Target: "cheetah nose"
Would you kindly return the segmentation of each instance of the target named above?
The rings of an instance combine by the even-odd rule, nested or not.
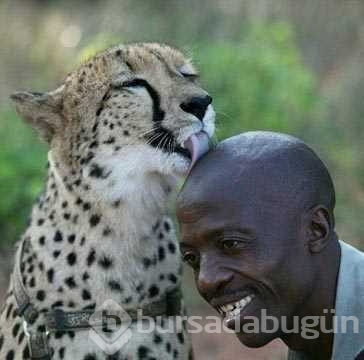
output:
[[[181,109],[188,113],[190,113],[197,117],[198,119],[202,121],[207,109],[208,105],[210,105],[212,101],[212,98],[208,95],[204,96],[196,96],[189,99],[188,101],[184,102],[180,105]]]

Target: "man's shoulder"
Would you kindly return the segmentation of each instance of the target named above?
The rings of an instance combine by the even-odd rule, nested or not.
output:
[[[362,305],[362,299],[364,296],[364,253],[351,245],[340,240],[341,254],[341,258],[339,271],[337,288],[336,309],[339,313],[345,309],[346,311],[350,310],[355,312],[359,311],[360,315],[364,317],[364,308]],[[358,299],[360,306],[353,307],[348,304],[356,303],[358,306]]]
[[[360,278],[351,278],[354,279],[361,283],[364,286],[364,284],[360,281],[364,275],[364,253],[358,249],[341,240],[340,241],[341,253],[340,274],[345,276],[349,276],[356,275],[360,276]]]
[[[346,242],[342,240],[339,240],[339,243],[342,250],[343,251],[353,256],[364,257],[364,252]]]
[[[340,241],[341,253],[341,259],[338,279],[336,301],[335,305],[336,315],[336,329],[334,339],[333,355],[332,360],[353,359],[364,347],[363,333],[364,329],[364,307],[362,303],[364,296],[364,253],[343,241]]]

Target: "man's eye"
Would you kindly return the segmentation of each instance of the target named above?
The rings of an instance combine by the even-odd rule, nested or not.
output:
[[[230,250],[238,248],[240,244],[240,242],[236,240],[224,240],[222,243],[222,247],[227,250]]]
[[[198,264],[199,260],[197,255],[191,252],[186,252],[182,254],[182,261],[186,263],[192,267],[196,267]]]

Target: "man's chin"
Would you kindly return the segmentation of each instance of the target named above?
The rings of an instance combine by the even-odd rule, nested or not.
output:
[[[242,330],[241,332],[237,332],[236,335],[241,343],[246,346],[250,348],[258,348],[262,347],[266,345],[278,337],[277,336],[276,334],[262,333],[244,333]]]

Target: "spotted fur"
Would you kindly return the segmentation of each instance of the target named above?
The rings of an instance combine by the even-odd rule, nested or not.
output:
[[[98,308],[105,300],[113,299],[125,309],[139,308],[162,297],[168,291],[180,286],[181,268],[179,249],[172,221],[168,216],[168,204],[179,177],[187,171],[190,162],[187,152],[180,146],[190,135],[203,129],[212,136],[214,129],[214,113],[210,104],[202,111],[191,111],[187,105],[191,98],[208,96],[197,82],[195,69],[179,51],[164,45],[154,44],[134,44],[110,49],[96,56],[69,75],[62,86],[50,93],[35,93],[21,92],[13,95],[19,114],[35,128],[50,146],[46,187],[33,208],[30,223],[21,240],[24,250],[20,263],[23,285],[41,314],[54,308],[69,311]],[[187,359],[190,351],[189,339],[184,328],[171,334],[162,333],[136,334],[134,323],[131,328],[135,335],[116,355],[108,356],[88,337],[88,331],[82,331],[50,334],[49,343],[53,359],[80,359],[84,360],[117,359]],[[11,282],[0,320],[0,359],[30,359],[21,317],[17,314]],[[43,319],[41,315],[29,326],[39,331],[45,331]]]

